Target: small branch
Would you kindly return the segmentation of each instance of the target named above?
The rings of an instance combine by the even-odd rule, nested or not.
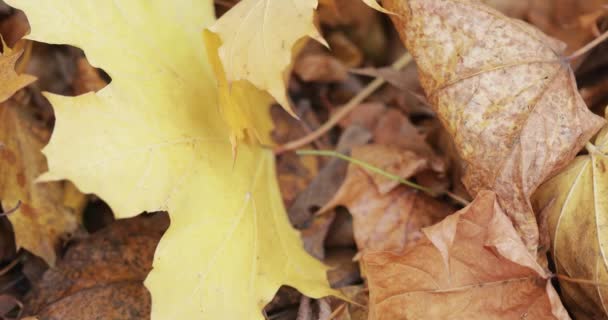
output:
[[[6,266],[4,268],[0,269],[0,276],[2,276],[6,274],[11,270],[20,262],[21,258],[19,255],[17,258],[16,258],[12,261]]]
[[[376,78],[371,82],[345,105],[324,124],[313,132],[301,138],[282,145],[275,148],[274,153],[279,154],[300,148],[319,138],[330,130],[359,105],[386,82],[383,78]],[[395,69],[401,69],[407,65],[413,60],[409,53],[406,53],[397,60],[391,67]]]
[[[440,195],[429,188],[420,185],[386,171],[369,163],[356,159],[335,151],[325,150],[298,150],[295,154],[302,155],[322,156],[338,158],[361,167],[370,172],[379,174],[391,180],[395,181],[426,193],[433,197]],[[469,202],[450,192],[443,193],[447,195],[455,201],[465,206],[469,204]]]
[[[576,51],[566,58],[567,61],[571,61],[578,58],[583,55],[587,53],[601,43],[607,39],[608,39],[608,31],[605,31],[604,33],[595,39]]]
[[[22,203],[20,200],[19,200],[15,206],[15,207],[5,212],[0,212],[0,217],[5,216],[7,216],[13,213],[19,209]]]

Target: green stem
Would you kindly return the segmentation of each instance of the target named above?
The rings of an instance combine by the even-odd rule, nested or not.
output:
[[[376,173],[394,181],[395,181],[426,193],[433,197],[440,195],[429,188],[425,187],[393,174],[371,164],[351,157],[335,151],[327,150],[310,150],[306,149],[304,150],[297,150],[296,154],[303,156],[309,155],[314,156],[319,156],[332,157],[340,159],[361,167],[370,172]],[[468,201],[448,191],[444,193],[457,202],[465,206],[469,204]]]

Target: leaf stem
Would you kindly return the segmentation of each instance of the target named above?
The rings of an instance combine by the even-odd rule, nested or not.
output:
[[[587,53],[601,43],[607,39],[608,39],[608,30],[601,35],[581,48],[577,50],[565,59],[568,61],[571,61],[578,58],[583,55]]]
[[[386,82],[383,78],[378,77],[371,82],[361,91],[355,96],[326,122],[314,131],[307,135],[301,138],[276,147],[274,150],[275,155],[300,148],[308,144],[317,139],[326,133],[336,125],[341,120],[346,116]],[[399,70],[406,66],[413,60],[409,53],[406,53],[393,63],[392,68]]]
[[[297,150],[296,154],[303,156],[309,155],[316,156],[321,156],[332,157],[340,159],[361,167],[370,172],[377,173],[391,180],[395,181],[426,193],[433,197],[436,197],[442,194],[447,195],[455,201],[465,206],[469,204],[468,201],[448,191],[441,193],[437,193],[430,189],[393,174],[371,164],[335,151],[327,150]]]

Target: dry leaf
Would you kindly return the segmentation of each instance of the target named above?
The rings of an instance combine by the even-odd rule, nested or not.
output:
[[[293,153],[285,153],[277,157],[277,171],[280,190],[283,201],[287,207],[291,206],[297,195],[303,191],[318,174],[323,159],[312,157],[301,157]],[[272,139],[278,144],[282,144],[300,138],[310,132],[305,129],[308,123],[318,123],[316,116],[309,107],[299,108],[300,120],[293,117],[283,110],[278,106],[272,106],[270,112],[275,126],[272,132]],[[312,145],[308,145],[304,148],[312,148]]]
[[[454,140],[460,155],[466,163],[464,182],[472,196],[484,189],[494,190],[504,208],[531,251],[536,252],[538,241],[538,228],[528,198],[542,182],[567,164],[584,144],[601,126],[603,121],[588,110],[578,93],[570,67],[563,59],[563,44],[544,35],[536,29],[520,21],[511,19],[497,11],[472,0],[388,0],[383,3],[390,10],[397,13],[393,18],[400,35],[417,63],[422,85],[434,110]]]
[[[213,70],[219,64],[217,36],[205,32],[208,48],[201,40],[201,31],[214,22],[213,0],[195,1],[133,0],[119,3],[101,0],[73,2],[59,2],[48,0],[11,0],[10,4],[24,10],[32,27],[29,38],[45,42],[75,45],[83,49],[91,64],[107,72],[113,81],[100,91],[73,97],[45,94],[53,106],[57,119],[51,140],[44,150],[50,169],[42,178],[48,180],[70,178],[81,190],[99,195],[119,218],[131,217],[145,211],[167,210],[171,216],[171,225],[159,244],[154,260],[154,267],[145,282],[153,298],[151,319],[248,318],[261,320],[263,308],[282,284],[293,286],[308,296],[317,297],[333,294],[326,279],[326,267],[303,250],[298,233],[289,224],[277,185],[273,153],[256,142],[271,143],[269,133],[272,125],[268,109],[269,96],[246,83],[234,82],[229,86],[221,68]],[[247,120],[254,126],[251,138],[234,150],[233,129],[222,120],[220,101],[252,111]]]
[[[14,93],[30,84],[36,80],[36,78],[26,74],[18,75],[15,71],[15,65],[22,53],[22,51],[14,51],[9,48],[2,42],[5,51],[0,56],[0,83],[3,83],[0,87],[0,102],[3,102],[10,98]]]
[[[359,126],[364,128],[371,132],[377,127],[378,121],[382,115],[386,113],[386,107],[383,103],[375,102],[367,102],[359,105],[339,122],[339,125],[343,128],[347,128],[353,126]],[[333,111],[339,110],[338,108]]]
[[[599,284],[582,284],[560,280],[560,285],[563,295],[564,302],[577,319],[600,319],[608,318],[608,287],[601,283],[608,283],[608,262],[605,251],[608,244],[608,172],[608,128],[604,128],[595,141],[595,147],[590,147],[590,154],[577,157],[565,170],[542,185],[533,197],[534,208],[547,218],[547,225],[551,241],[551,254],[555,263],[556,273],[578,279],[588,280]]]
[[[74,94],[79,95],[84,94],[88,92],[98,92],[108,84],[100,76],[98,71],[92,66],[89,63],[83,56],[77,60],[76,65],[76,73],[73,85],[74,89]]]
[[[482,191],[470,205],[436,225],[423,230],[425,237],[417,245],[402,253],[372,252],[363,255],[363,260],[370,292],[370,320],[431,319],[570,319],[549,279],[549,275],[536,261],[536,256],[529,253],[507,217],[498,204],[494,192]]]
[[[208,28],[206,32],[217,37],[217,44],[212,44],[208,37],[204,37],[208,46],[217,46],[219,58],[213,62],[215,70],[223,70],[228,84],[239,82],[254,86],[262,91],[267,92],[286,110],[295,116],[286,91],[286,84],[292,62],[292,54],[301,50],[302,39],[311,38],[327,45],[314,24],[314,13],[318,4],[317,0],[274,1],[266,0],[242,0],[227,12],[213,25]],[[250,116],[253,111],[249,106],[221,102],[221,103],[223,116],[232,130],[233,140],[242,140],[244,136],[243,132],[256,127]],[[368,5],[380,11],[384,11],[375,0],[362,0]]]
[[[348,75],[346,67],[337,59],[328,54],[311,54],[298,57],[294,66],[294,73],[298,75],[304,82],[320,82],[327,83],[344,81]]]
[[[325,212],[339,205],[345,205],[353,216],[353,226],[356,243],[360,251],[371,250],[401,251],[421,237],[419,230],[440,220],[452,212],[451,208],[424,194],[405,186],[399,186],[399,182],[388,179],[376,173],[370,173],[358,166],[351,164],[348,168],[346,179],[336,194],[320,211]],[[352,149],[352,157],[363,161],[406,179],[411,177],[418,172],[429,167],[428,160],[411,151],[380,145],[368,145]]]
[[[608,0],[587,0],[583,1],[575,0],[555,0],[551,1],[541,0],[534,0],[529,3],[529,11],[528,15],[529,21],[549,35],[564,41],[568,45],[566,52],[570,53],[582,47],[587,43],[593,40],[597,35],[598,30],[596,24],[600,17],[608,15],[606,7],[608,4]]]
[[[21,204],[18,210],[9,216],[15,234],[16,248],[24,248],[45,260],[49,265],[54,266],[56,259],[56,252],[59,248],[62,241],[66,239],[78,229],[84,196],[77,191],[71,204],[66,203],[64,199],[70,187],[65,183],[60,182],[44,183],[36,183],[36,178],[47,170],[46,160],[41,151],[48,138],[48,129],[38,124],[27,111],[27,106],[18,104],[15,100],[10,100],[0,105],[0,197],[3,209],[8,210],[16,206],[20,200]]]
[[[25,299],[25,314],[31,316],[35,315],[44,320],[87,320],[102,319],[147,320],[150,316],[150,295],[143,285],[143,281],[151,269],[154,251],[161,236],[168,226],[168,217],[164,214],[156,214],[152,216],[143,216],[116,222],[109,227],[94,234],[89,238],[70,247],[62,261],[58,263],[57,268],[49,269]]]
[[[320,208],[328,202],[339,188],[346,174],[347,167],[347,163],[339,159],[331,159],[319,172],[306,189],[299,194],[293,204],[288,210],[291,223],[298,228],[302,228],[309,223],[314,213]],[[344,131],[336,148],[337,151],[344,153],[349,152],[351,148],[365,144],[371,139],[371,134],[362,127],[352,126]]]

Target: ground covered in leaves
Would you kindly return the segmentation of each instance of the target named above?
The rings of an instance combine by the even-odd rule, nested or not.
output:
[[[608,44],[603,43],[580,55],[576,52],[608,29],[608,1],[596,0],[512,1],[486,0],[484,6],[474,1],[382,1],[383,6],[398,15],[389,16],[355,0],[320,0],[314,22],[329,47],[313,40],[298,43],[285,94],[270,92],[279,103],[293,106],[289,112],[277,104],[268,109],[274,123],[271,134],[279,189],[291,225],[298,230],[305,251],[328,266],[327,277],[336,297],[313,299],[285,285],[262,310],[268,320],[446,319],[450,317],[470,319],[608,319],[608,261],[604,248],[608,243],[608,130],[603,119],[608,102]],[[115,212],[96,195],[82,193],[69,180],[37,183],[38,177],[49,169],[41,150],[50,140],[59,109],[54,109],[42,92],[75,97],[115,84],[105,70],[93,68],[80,48],[22,39],[30,28],[25,13],[0,2],[0,32],[6,44],[0,58],[0,97],[0,199],[4,213],[0,217],[0,319],[149,319],[154,300],[144,283],[152,267],[157,245],[172,221],[166,212],[145,213],[128,219],[114,219],[135,215]],[[293,285],[318,281],[316,274],[294,280],[288,269],[318,268],[317,261],[292,253],[294,262],[268,260],[258,275],[263,278],[280,270]],[[317,139],[304,140],[298,153],[282,147],[318,131],[330,119],[335,119],[346,107],[351,111]],[[253,222],[274,237],[291,237],[272,214]],[[195,244],[184,254],[171,254],[167,265],[187,265]],[[216,0],[215,7],[218,17],[229,11],[238,1]],[[107,156],[101,140],[79,147]],[[274,163],[255,152],[240,148],[238,156]],[[200,159],[193,155],[191,161],[167,167],[188,172]],[[243,296],[221,297],[225,307],[243,304]],[[92,126],[96,115],[81,112],[82,130]],[[212,241],[216,235],[190,231],[183,236]],[[194,193],[182,196],[197,209],[205,206]],[[236,169],[272,176],[267,170],[237,164]],[[126,135],[139,123],[132,122],[115,130]],[[154,137],[154,130],[174,130],[161,124],[144,132]],[[237,117],[228,120],[231,126],[247,128]],[[168,200],[163,209],[186,210]],[[265,248],[267,256],[280,249],[279,243]],[[196,278],[221,277],[223,269]],[[135,200],[117,209],[140,208]],[[225,147],[224,166],[229,167],[230,149]],[[79,132],[61,133],[66,142]],[[271,201],[267,211],[280,212]],[[122,184],[131,181],[126,168]],[[326,291],[308,288],[315,296]],[[251,261],[234,259],[234,264],[246,264]],[[186,229],[191,221],[177,221]],[[176,269],[168,277],[181,278]],[[112,196],[125,197],[118,188]],[[238,252],[228,245],[220,250]],[[192,187],[211,188],[202,183]]]

